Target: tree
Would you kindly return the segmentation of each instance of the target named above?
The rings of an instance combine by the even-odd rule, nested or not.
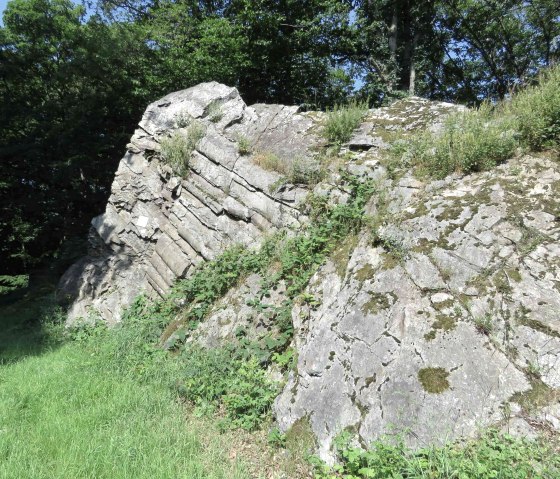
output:
[[[0,31],[0,155],[3,167],[0,185],[1,224],[0,233],[4,239],[0,247],[1,263],[5,273],[22,272],[58,247],[63,238],[73,234],[84,235],[91,217],[101,212],[107,199],[116,161],[145,102],[146,92],[135,86],[136,72],[149,55],[128,26],[107,26],[94,17],[84,22],[84,9],[68,0],[13,0],[4,14],[4,26]]]

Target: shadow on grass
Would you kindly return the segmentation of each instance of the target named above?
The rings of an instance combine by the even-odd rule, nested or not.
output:
[[[0,296],[0,365],[14,363],[19,361],[29,356],[36,356],[47,350],[51,350],[56,347],[59,342],[59,338],[55,332],[61,317],[57,310],[54,295],[58,276],[47,271],[37,274],[30,286],[6,295]]]

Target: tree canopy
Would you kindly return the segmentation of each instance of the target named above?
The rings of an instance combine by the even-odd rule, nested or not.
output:
[[[29,269],[56,250],[64,239],[76,235],[85,235],[91,217],[102,212],[117,163],[143,109],[151,101],[170,92],[213,80],[237,87],[247,103],[272,102],[300,105],[305,108],[328,108],[358,96],[376,106],[407,93],[471,104],[502,98],[535,76],[539,69],[557,60],[560,46],[560,5],[557,0],[347,0],[101,0],[80,5],[68,0],[10,0],[4,15],[4,24],[0,29],[0,157],[3,169],[0,178],[0,266],[0,274],[16,274]]]

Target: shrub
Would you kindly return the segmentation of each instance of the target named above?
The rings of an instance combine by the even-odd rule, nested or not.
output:
[[[171,136],[161,140],[161,156],[164,161],[172,167],[173,171],[179,175],[184,177],[188,172],[190,157],[197,144],[203,137],[205,133],[204,128],[199,122],[192,122],[185,133],[181,131],[175,131]]]
[[[332,111],[328,112],[327,120],[324,126],[323,135],[329,142],[340,145],[350,140],[352,133],[359,125],[367,111],[367,102],[357,103],[359,102],[353,102],[346,106],[337,105]]]
[[[179,384],[178,391],[185,399],[193,403],[200,412],[212,412],[221,405],[225,408],[228,425],[249,430],[255,429],[266,417],[277,393],[277,385],[267,377],[266,371],[262,369],[257,360],[253,358],[247,360],[237,357],[234,350],[219,349],[207,350],[192,348],[184,352],[186,366],[184,372],[184,377]]]

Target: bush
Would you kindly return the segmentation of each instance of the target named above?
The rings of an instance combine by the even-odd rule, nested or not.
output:
[[[191,154],[194,149],[205,133],[203,126],[197,121],[191,123],[186,132],[176,131],[170,136],[161,140],[161,156],[164,161],[171,166],[174,172],[183,177],[187,175]]]
[[[328,113],[327,119],[323,131],[323,135],[329,142],[340,145],[349,141],[353,132],[359,125],[367,111],[368,107],[366,102],[359,103],[354,101],[347,106],[336,105],[333,110]]]
[[[269,413],[273,401],[278,391],[275,383],[267,377],[267,373],[254,358],[246,360],[237,357],[234,350],[219,349],[209,350],[193,348],[185,350],[186,367],[184,371],[184,378],[180,381],[178,389],[180,395],[197,406],[198,411],[205,412],[212,412],[221,405],[225,410],[228,425],[249,430],[255,429]]]

